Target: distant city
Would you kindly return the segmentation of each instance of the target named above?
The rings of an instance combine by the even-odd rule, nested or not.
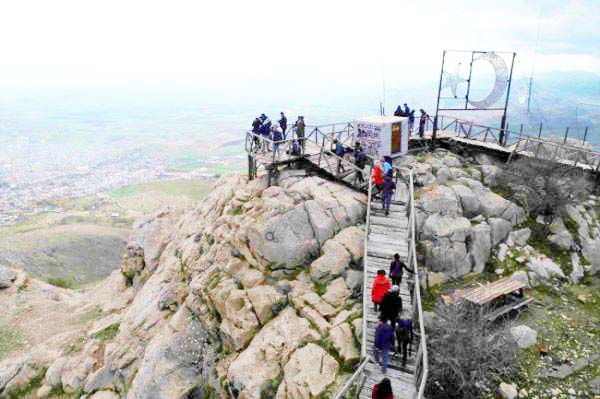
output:
[[[51,90],[44,93],[3,92],[0,102],[0,225],[19,221],[30,216],[46,212],[61,212],[59,200],[106,194],[114,189],[160,180],[210,178],[223,173],[244,170],[243,135],[256,115],[265,112],[275,121],[280,111],[286,111],[290,123],[300,114],[305,116],[308,125],[345,121],[379,112],[380,93],[377,88],[355,92],[347,88],[324,96],[312,91],[270,99],[264,95],[259,99],[249,94],[234,96],[191,90],[176,90],[143,94],[132,90],[129,94],[107,90],[57,93]],[[530,114],[518,97],[519,83],[509,103],[509,123],[514,130],[523,122],[526,132],[535,131],[541,122],[544,126],[544,134],[561,136],[566,126],[572,127],[569,137],[581,138],[585,126],[590,126],[587,140],[595,144],[600,143],[600,107],[593,105],[600,103],[600,76],[587,73],[579,74],[562,73],[539,77],[535,83]],[[387,111],[406,101],[411,108],[423,108],[433,116],[436,84],[421,87],[397,89],[387,88]],[[500,118],[491,117],[490,124]]]

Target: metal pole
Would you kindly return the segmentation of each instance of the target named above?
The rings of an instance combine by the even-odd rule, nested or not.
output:
[[[566,144],[568,136],[569,131],[569,127],[567,127],[565,133],[563,144]]]
[[[472,67],[474,60],[474,52],[472,52],[472,56],[470,64],[469,77],[467,83],[468,81],[467,92],[465,98],[465,110],[469,109],[468,108],[468,100],[470,92],[471,81],[472,75]]]
[[[539,130],[538,134],[538,138],[541,138],[542,130],[543,126],[543,122],[540,122]]]
[[[589,127],[587,125],[584,132],[583,143],[585,144],[588,132]]]
[[[517,53],[513,53],[512,61],[511,64],[511,68],[509,76],[507,92],[506,97],[504,110],[501,122],[501,130],[499,140],[499,145],[504,145],[504,141],[505,131],[506,125],[507,111],[512,80],[512,76],[514,65],[514,61]]]
[[[439,82],[438,91],[437,102],[436,107],[436,111],[433,124],[432,143],[432,148],[435,148],[435,144],[437,133],[438,123],[437,125],[439,111],[439,107],[440,99],[441,89],[443,74],[445,58],[446,50],[444,50],[443,53],[442,63]]]

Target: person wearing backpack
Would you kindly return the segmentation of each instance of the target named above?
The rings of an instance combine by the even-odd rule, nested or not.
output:
[[[345,155],[345,148],[343,144],[338,140],[336,139],[335,138],[333,142],[334,146],[334,152],[337,157],[339,157],[337,167],[337,172],[339,175],[340,171],[345,173],[345,169],[342,163],[342,161]]]
[[[394,399],[394,397],[390,380],[387,378],[383,378],[379,383],[374,385],[372,389],[372,399]]]
[[[398,321],[398,317],[402,311],[402,299],[399,295],[399,288],[397,285],[393,285],[389,291],[385,294],[382,300],[380,307],[380,314],[382,318],[389,321],[392,327],[394,327]]]
[[[394,256],[394,260],[390,263],[389,275],[392,281],[392,284],[400,286],[401,282],[402,282],[403,272],[404,269],[411,273],[415,273],[407,267],[404,262],[400,261],[400,256],[397,252]]]
[[[411,346],[414,337],[413,330],[412,319],[402,317],[398,322],[396,328],[397,352],[401,353],[402,359],[402,366],[406,367],[407,357],[410,356]]]
[[[366,158],[366,153],[360,143],[361,142],[357,142],[355,146],[354,154],[355,158],[355,165],[361,170],[356,173],[356,179],[360,184],[364,184],[364,179],[363,172],[366,162],[367,156]]]
[[[389,359],[389,352],[394,346],[395,341],[394,330],[387,321],[380,317],[375,331],[374,350],[374,358],[377,363],[382,366],[383,375],[387,372],[387,370]]]
[[[387,215],[388,217],[391,204],[391,201],[394,194],[395,188],[396,190],[396,185],[393,179],[390,175],[385,175],[384,179],[382,199],[383,204],[383,208],[386,217]]]
[[[378,312],[378,307],[386,293],[388,292],[391,287],[391,284],[389,280],[386,276],[386,274],[384,270],[381,269],[377,271],[377,274],[372,284],[371,297],[374,304],[374,310]]]

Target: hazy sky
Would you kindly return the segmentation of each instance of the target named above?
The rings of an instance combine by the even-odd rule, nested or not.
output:
[[[539,22],[541,29],[536,67],[537,73],[552,70],[582,70],[600,73],[600,1],[514,1],[347,1],[312,0],[294,1],[238,1],[200,0],[192,1],[70,0],[34,1],[3,1],[0,7],[0,84],[25,85],[74,83],[169,82],[193,82],[201,85],[234,87],[244,81],[296,82],[302,84],[379,85],[383,71],[389,86],[408,81],[415,82],[437,80],[442,49],[474,49],[518,52],[515,75],[529,74],[532,67]]]

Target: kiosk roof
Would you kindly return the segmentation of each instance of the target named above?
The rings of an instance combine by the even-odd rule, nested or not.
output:
[[[356,119],[357,122],[361,122],[377,124],[389,124],[403,121],[409,119],[405,117],[389,116],[383,116],[375,115],[377,116],[372,116],[364,117]]]

